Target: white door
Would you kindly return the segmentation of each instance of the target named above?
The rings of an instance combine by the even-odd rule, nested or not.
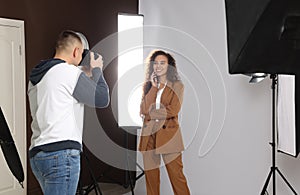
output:
[[[25,99],[26,95],[25,78],[25,60],[24,27],[24,21],[6,19],[0,18],[0,105],[4,114],[17,148],[22,164],[26,180],[26,108]],[[26,181],[24,181],[24,189],[22,189],[18,182],[11,173],[5,160],[2,152],[0,149],[0,195],[19,195],[26,194]]]

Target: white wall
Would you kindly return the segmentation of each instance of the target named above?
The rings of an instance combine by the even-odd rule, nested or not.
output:
[[[186,149],[183,154],[184,162],[184,169],[192,194],[197,195],[247,195],[260,194],[271,165],[271,148],[269,144],[271,140],[271,80],[266,78],[263,82],[256,84],[248,84],[249,78],[241,75],[229,75],[228,71],[225,20],[225,9],[224,0],[140,0],[140,13],[144,15],[145,30],[144,34],[145,48],[146,53],[155,48],[163,48],[174,54],[183,80],[186,87],[181,117],[182,128]],[[278,167],[297,191],[300,192],[300,164],[297,158],[277,153]],[[173,193],[164,168],[161,177],[161,194],[166,195]],[[277,175],[277,194],[293,194]],[[135,194],[146,194],[144,177],[136,182]]]

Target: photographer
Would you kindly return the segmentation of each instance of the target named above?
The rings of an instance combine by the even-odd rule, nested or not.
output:
[[[102,72],[103,63],[101,55],[95,60],[93,52],[89,52],[90,64],[81,69],[78,66],[82,60],[82,56],[84,48],[81,39],[76,32],[66,30],[60,34],[56,43],[56,49],[55,56],[51,59],[45,60],[40,63],[31,71],[29,79],[28,92],[32,121],[31,126],[32,130],[31,145],[29,149],[30,164],[33,172],[39,183],[45,195],[67,194],[74,195],[76,192],[80,171],[80,153],[82,149],[83,118],[84,110],[84,105],[101,108],[109,106],[109,90]]]

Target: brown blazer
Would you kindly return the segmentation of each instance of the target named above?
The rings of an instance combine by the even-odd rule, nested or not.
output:
[[[143,127],[142,128],[142,133],[139,146],[140,151],[145,151],[149,140],[149,136],[154,135],[155,137],[155,152],[159,154],[164,154],[169,153],[180,152],[184,150],[184,147],[181,133],[180,126],[178,122],[178,114],[181,108],[183,98],[184,86],[181,81],[176,81],[173,83],[168,82],[168,83],[163,92],[161,98],[161,104],[160,109],[156,109],[155,104],[158,88],[152,86],[148,93],[143,97],[140,107],[140,114],[144,115]]]

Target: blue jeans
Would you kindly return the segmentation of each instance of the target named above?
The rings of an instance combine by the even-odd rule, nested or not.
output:
[[[45,195],[75,195],[76,193],[80,172],[80,151],[73,149],[68,149],[52,152],[42,152],[37,153],[34,157],[30,158],[30,163],[32,170],[40,185],[44,194]]]

